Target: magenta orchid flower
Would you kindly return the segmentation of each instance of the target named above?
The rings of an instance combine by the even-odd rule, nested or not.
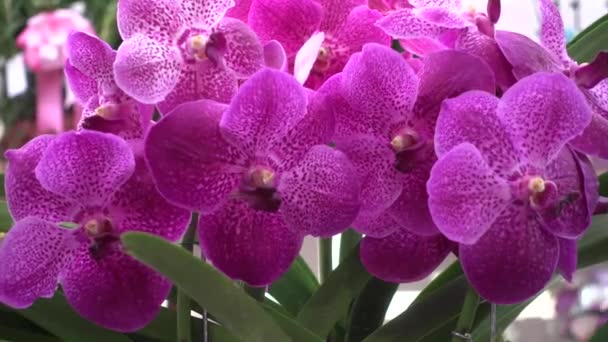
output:
[[[382,279],[401,282],[412,281],[429,274],[448,254],[451,247],[447,240],[441,236],[431,218],[427,205],[426,183],[432,166],[436,159],[433,149],[433,138],[435,122],[443,100],[473,89],[493,92],[495,85],[492,72],[481,59],[461,52],[446,51],[430,54],[423,59],[423,66],[417,75],[402,56],[388,47],[376,44],[366,44],[361,52],[353,55],[341,73],[334,76],[319,89],[326,106],[333,111],[336,119],[336,132],[334,137],[336,148],[344,152],[353,163],[362,182],[361,194],[362,202],[360,211],[352,226],[360,232],[366,234],[361,249],[363,263],[371,273]],[[425,261],[413,268],[402,261],[405,255],[424,257]],[[417,244],[428,246],[428,249],[414,250]]]
[[[129,231],[144,231],[175,241],[181,237],[189,221],[189,212],[167,203],[156,190],[142,156],[135,157],[128,144],[122,139],[110,134],[92,131],[65,133],[56,137],[47,135],[39,136],[18,150],[11,150],[6,153],[9,164],[6,176],[6,192],[10,214],[16,222],[0,244],[0,302],[15,308],[28,308],[36,299],[52,297],[59,282],[68,301],[80,315],[104,327],[123,332],[139,330],[152,320],[170,291],[171,283],[159,274],[125,254],[120,243],[120,234]],[[69,221],[75,228],[62,227]]]
[[[386,14],[393,11],[398,10],[405,8],[413,8],[413,7],[408,0],[368,0],[368,4],[369,8],[374,9]]]
[[[215,266],[232,278],[242,280],[252,285],[265,286],[285,272],[299,252],[304,235],[331,236],[344,230],[351,224],[359,209],[359,183],[353,166],[342,152],[322,144],[328,142],[333,132],[333,118],[330,111],[325,110],[312,92],[308,93],[293,77],[285,73],[264,68],[244,83],[229,106],[206,100],[184,104],[176,109],[151,128],[145,142],[145,154],[159,191],[171,202],[194,211],[200,211],[199,233],[202,251]]]
[[[226,12],[226,16],[233,18],[238,19],[246,23],[248,22],[248,17],[251,5],[254,0],[235,0],[235,5]]]
[[[65,71],[69,86],[74,93],[77,100],[84,108],[82,117],[78,125],[79,129],[89,129],[112,133],[127,139],[143,139],[146,130],[151,122],[154,107],[150,105],[144,105],[127,96],[115,83],[112,67],[116,57],[116,52],[105,42],[95,37],[82,32],[73,32],[68,39],[67,50],[68,58],[66,62]]]
[[[520,302],[534,295],[546,285],[557,268],[569,280],[576,267],[576,239],[582,235],[590,223],[590,218],[598,199],[596,177],[587,157],[570,150],[567,142],[582,132],[591,120],[591,112],[584,97],[570,80],[562,74],[538,73],[520,80],[499,99],[488,93],[473,91],[444,102],[436,127],[435,148],[439,160],[433,167],[427,187],[431,214],[440,231],[448,238],[460,244],[459,257],[466,275],[479,294],[493,303],[508,304]]]
[[[539,0],[542,17],[541,38],[542,46],[522,35],[511,32],[497,31],[496,39],[508,61],[512,66],[515,77],[520,79],[536,72],[560,72],[566,74],[577,83],[581,92],[585,95],[593,112],[592,122],[582,134],[571,142],[574,147],[584,152],[608,160],[608,141],[602,137],[608,136],[608,66],[608,52],[600,52],[593,62],[586,64],[580,65],[569,57],[566,49],[564,25],[558,9],[551,0]]]
[[[295,76],[298,81],[313,89],[317,88],[332,75],[340,72],[352,54],[360,50],[365,43],[374,42],[390,46],[390,37],[373,25],[382,16],[379,12],[368,8],[363,0],[296,0],[254,0],[251,7],[249,17],[249,24],[262,40],[268,40],[275,39],[283,45]]]
[[[179,0],[121,0],[118,4],[117,18],[119,31],[124,41],[118,50],[114,70],[116,82],[123,91],[140,102],[151,104],[157,103],[161,112],[166,113],[179,104],[190,101],[202,99],[211,99],[227,103],[236,92],[238,80],[247,78],[264,65],[264,50],[257,37],[246,24],[239,20],[231,18],[224,18],[225,12],[235,4],[232,0]]]

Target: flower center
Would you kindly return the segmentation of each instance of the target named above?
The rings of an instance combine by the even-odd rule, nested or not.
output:
[[[410,148],[416,144],[417,140],[416,135],[412,132],[407,132],[395,135],[391,141],[391,146],[393,150],[397,153],[402,152]]]
[[[275,173],[270,168],[262,167],[256,167],[249,171],[249,175],[250,181],[251,186],[255,188],[274,188]]]
[[[102,118],[109,120],[114,118],[118,112],[117,107],[116,105],[112,104],[103,104],[95,109],[94,114]]]
[[[402,173],[410,173],[415,167],[423,162],[428,158],[432,158],[432,146],[424,141],[413,129],[406,128],[399,131],[390,141],[390,146],[395,153],[395,168]]]
[[[106,218],[96,219],[91,219],[85,222],[85,224],[83,225],[85,233],[92,238],[96,238],[104,235],[111,234],[113,230],[112,224],[110,220]]]
[[[193,36],[189,38],[187,43],[193,57],[198,60],[204,60],[208,58],[206,50],[208,41],[208,38],[201,34]]]
[[[236,197],[248,203],[254,209],[272,212],[277,212],[281,202],[276,193],[277,178],[274,170],[265,166],[254,166],[247,171],[243,179]]]
[[[546,187],[545,181],[542,177],[536,176],[529,179],[528,184],[528,188],[532,194],[532,195],[541,193],[545,191]]]
[[[321,46],[319,50],[316,61],[313,65],[313,71],[317,72],[318,73],[322,73],[326,71],[330,66],[331,64],[331,51],[329,48]]]

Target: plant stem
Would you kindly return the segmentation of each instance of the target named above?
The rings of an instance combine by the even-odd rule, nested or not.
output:
[[[452,342],[464,342],[463,337],[468,335],[465,334],[469,334],[474,322],[476,314],[477,309],[480,301],[480,297],[473,288],[469,286],[467,291],[459,318],[456,326],[455,333],[460,334],[452,336]]]
[[[332,237],[328,238],[319,238],[319,259],[320,281],[321,283],[325,282],[329,274],[332,270]]]
[[[342,262],[351,252],[353,248],[355,248],[361,239],[361,234],[357,232],[352,229],[349,229],[341,234],[340,247],[340,262]]]
[[[192,342],[191,325],[191,299],[182,290],[178,288],[177,293],[177,341],[182,342]],[[197,229],[198,217],[198,213],[193,213],[191,219],[189,226],[182,240],[183,248],[191,252],[193,251],[193,242]]]
[[[490,326],[491,333],[490,342],[495,342],[496,340],[497,331],[496,324],[497,312],[497,308],[496,304],[492,303],[491,306],[491,328]]]
[[[245,284],[243,284],[243,290],[251,297],[257,301],[261,303],[263,303],[265,298],[266,287],[255,287]]]

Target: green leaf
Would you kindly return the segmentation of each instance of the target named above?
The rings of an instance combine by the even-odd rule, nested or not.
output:
[[[421,300],[425,299],[435,291],[451,281],[464,275],[460,262],[456,261],[447,268],[428,284],[419,294],[414,301],[414,303]]]
[[[399,285],[394,283],[389,283],[374,277],[367,284],[353,304],[347,325],[347,329],[346,342],[359,342],[379,328],[383,324],[386,312]]]
[[[321,342],[325,342],[321,337],[317,336],[309,330],[300,326],[295,320],[274,309],[272,305],[268,305],[268,302],[263,304],[265,311],[270,314],[281,327],[284,331],[290,335],[294,341],[302,341]]]
[[[606,324],[596,332],[589,342],[604,342],[608,341],[608,324]]]
[[[605,172],[598,177],[599,183],[599,194],[604,197],[608,197],[608,172]]]
[[[46,341],[61,342],[58,338],[50,334],[43,329],[28,320],[12,309],[4,306],[0,303],[0,340],[19,341],[37,341],[46,342]]]
[[[291,315],[296,316],[315,291],[319,288],[319,284],[315,276],[306,263],[299,255],[286,273],[271,285],[268,291]]]
[[[352,229],[348,229],[340,235],[340,263],[349,256],[354,248],[358,247],[358,245],[362,237],[361,234]]]
[[[574,60],[580,63],[593,61],[598,52],[608,49],[608,15],[605,15],[599,19],[586,29],[575,37],[568,45],[568,53]]]
[[[221,323],[238,338],[248,342],[285,341],[291,340],[258,303],[248,296],[228,278],[183,249],[160,238],[146,233],[131,232],[122,235],[122,241],[128,253],[137,259],[147,264],[173,281],[175,285],[212,314]]]
[[[8,230],[12,227],[13,223],[13,221],[8,210],[7,203],[5,200],[0,200],[0,232],[8,232]]]
[[[352,302],[359,294],[372,276],[366,271],[360,261],[358,245],[352,252],[349,257],[342,262],[329,276],[326,280],[305,305],[297,316],[297,321],[304,327],[321,337],[327,337],[338,321],[346,317]]]

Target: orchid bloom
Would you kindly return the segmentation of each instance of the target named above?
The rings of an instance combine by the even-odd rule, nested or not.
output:
[[[558,9],[551,0],[539,0],[542,17],[541,38],[542,46],[522,35],[513,32],[497,31],[496,39],[508,61],[512,66],[515,77],[519,79],[537,72],[560,72],[566,74],[577,83],[581,92],[585,95],[593,113],[591,124],[584,130],[580,136],[571,141],[572,145],[581,151],[608,160],[608,141],[602,137],[608,136],[608,52],[600,52],[592,63],[580,65],[569,57],[566,48],[564,25]]]
[[[144,105],[132,99],[119,89],[115,82],[112,67],[116,57],[116,52],[105,42],[95,37],[82,32],[73,32],[68,39],[67,50],[68,58],[66,62],[65,71],[69,86],[74,93],[77,100],[84,108],[82,117],[78,125],[79,129],[91,129],[115,134],[126,139],[143,139],[146,129],[150,125],[154,108],[150,105]]]
[[[181,103],[202,99],[211,99],[227,103],[236,92],[238,80],[247,78],[266,64],[264,50],[257,37],[244,22],[231,18],[224,18],[225,12],[234,5],[233,0],[121,0],[118,4],[117,22],[120,34],[124,41],[118,49],[114,69],[116,83],[126,94],[143,103],[157,104],[160,111],[166,113]]]
[[[264,68],[243,84],[229,106],[206,100],[183,104],[162,119],[150,129],[145,142],[145,154],[159,191],[171,202],[194,211],[200,211],[199,234],[203,253],[216,267],[232,278],[239,279],[256,286],[266,286],[286,271],[299,252],[304,235],[331,236],[343,231],[351,224],[359,209],[359,183],[354,167],[342,152],[325,145],[333,133],[333,118],[312,92],[308,92],[289,74]]]
[[[17,38],[17,46],[24,50],[25,63],[36,75],[36,124],[38,133],[52,133],[64,131],[63,112],[63,82],[62,71],[66,57],[65,49],[68,36],[72,30],[79,30],[92,33],[93,29],[91,24],[76,11],[63,9],[40,13],[30,18],[25,29]]]
[[[562,74],[538,73],[520,80],[499,99],[488,93],[473,91],[444,102],[436,127],[435,148],[439,161],[434,165],[427,186],[431,214],[440,231],[448,238],[460,244],[459,257],[466,275],[478,293],[491,302],[501,304],[512,304],[528,299],[542,289],[548,282],[557,268],[569,280],[576,267],[576,239],[585,232],[598,199],[596,176],[587,158],[571,150],[566,143],[584,130],[591,120],[591,111],[584,97],[570,80]]]
[[[10,214],[16,223],[4,238],[0,246],[0,302],[15,308],[28,308],[37,298],[52,298],[59,282],[68,302],[80,315],[106,328],[126,332],[135,331],[145,326],[154,318],[170,291],[171,283],[159,274],[124,253],[119,236],[126,231],[145,231],[175,242],[182,236],[191,214],[166,202],[156,190],[142,156],[135,157],[129,145],[122,139],[110,134],[92,131],[64,133],[58,136],[41,135],[18,150],[9,150],[6,154],[9,163],[6,175],[6,192]]]
[[[387,14],[393,11],[398,10],[405,8],[410,8],[414,7],[409,3],[409,0],[368,0],[368,4],[369,8],[377,10],[385,14]]]
[[[390,38],[373,25],[382,16],[378,11],[369,9],[362,0],[254,0],[251,7],[249,17],[249,24],[262,40],[269,40],[274,39],[280,42],[284,47],[294,74],[298,81],[310,88],[315,89],[331,76],[341,71],[350,56],[361,49],[364,44],[374,42],[386,45],[390,45]]]

